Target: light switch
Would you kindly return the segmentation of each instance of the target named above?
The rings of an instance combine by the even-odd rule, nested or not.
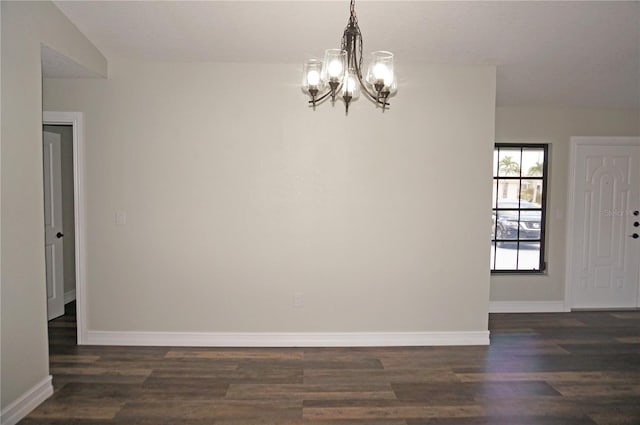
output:
[[[125,225],[126,223],[126,212],[118,211],[120,212],[116,212],[116,214],[115,221],[116,225]]]

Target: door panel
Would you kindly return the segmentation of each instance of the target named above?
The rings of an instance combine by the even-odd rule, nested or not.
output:
[[[605,145],[577,145],[576,159],[574,219],[572,273],[573,278],[572,287],[573,301],[572,306],[576,308],[609,308],[636,307],[638,303],[638,280],[640,241],[630,237],[634,232],[634,219],[633,212],[640,207],[639,186],[640,147],[631,145]]]
[[[43,162],[44,206],[45,248],[47,305],[48,320],[64,315],[64,294],[63,251],[62,198],[61,155],[61,135],[43,131]]]

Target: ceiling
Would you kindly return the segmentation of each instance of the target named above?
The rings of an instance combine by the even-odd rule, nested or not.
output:
[[[489,64],[497,66],[497,105],[530,105],[627,108],[640,108],[640,2],[520,1],[360,1],[356,2],[356,10],[364,41],[364,51],[389,50],[395,53],[401,89],[411,83],[402,79],[402,67],[414,64]],[[183,1],[55,1],[56,5],[94,44],[108,58],[121,57],[157,61],[187,62],[302,63],[308,56],[322,56],[324,48],[337,46],[348,17],[349,5],[347,1]]]

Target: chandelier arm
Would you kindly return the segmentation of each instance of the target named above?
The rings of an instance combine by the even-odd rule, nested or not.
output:
[[[372,93],[362,80],[362,79],[359,73],[358,74],[358,80],[362,89],[362,90],[369,99],[370,100],[378,105],[383,106],[383,107],[390,106],[390,103],[386,102],[386,100],[382,99],[377,96],[377,94]]]
[[[318,97],[315,98],[315,100],[309,100],[308,103],[318,103],[323,101],[331,95],[331,90],[329,90],[324,93]],[[342,88],[343,83],[341,82],[339,86],[335,89],[337,94]]]
[[[358,82],[364,93],[372,102],[385,108],[391,105],[385,99],[381,100],[379,96],[374,92],[370,91],[369,88],[362,79],[362,69],[361,71],[362,63],[362,54],[360,57],[360,61],[355,60],[356,75],[358,78]],[[360,47],[362,50],[362,38],[360,38]]]

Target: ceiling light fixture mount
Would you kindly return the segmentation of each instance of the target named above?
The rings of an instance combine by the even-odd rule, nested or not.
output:
[[[358,99],[361,90],[367,98],[384,111],[389,107],[388,98],[397,92],[397,83],[394,71],[393,54],[387,51],[377,51],[372,53],[372,59],[364,78],[362,72],[362,52],[363,42],[355,11],[355,0],[350,0],[350,16],[342,37],[341,49],[326,49],[324,61],[313,58],[304,63],[303,69],[302,90],[311,97],[309,104],[315,110],[316,105],[324,101],[330,97],[333,105],[339,94],[345,104],[345,112],[348,113],[350,103]]]

